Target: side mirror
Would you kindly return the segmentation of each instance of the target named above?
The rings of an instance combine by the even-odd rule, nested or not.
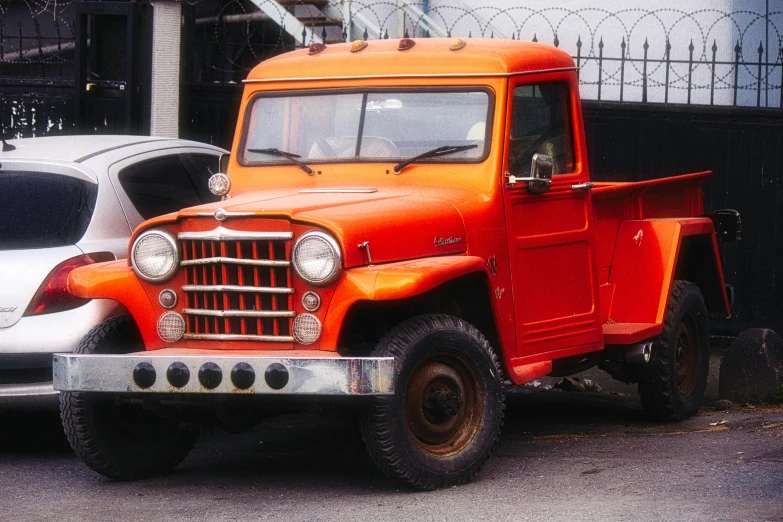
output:
[[[219,159],[218,172],[226,174],[231,157],[230,153],[225,153],[220,155]]]
[[[534,194],[541,194],[549,191],[553,173],[553,160],[551,156],[537,153],[532,156],[531,171],[531,177],[516,177],[507,173],[507,187],[511,188],[519,182],[526,182],[528,191]]]

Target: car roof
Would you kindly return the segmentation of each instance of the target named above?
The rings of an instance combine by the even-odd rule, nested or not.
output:
[[[398,50],[399,40],[375,40],[368,42],[366,48],[357,52],[351,52],[351,43],[328,45],[324,50],[313,55],[308,55],[308,49],[297,50],[264,61],[250,72],[247,81],[281,81],[286,79],[351,78],[402,76],[499,76],[556,70],[575,70],[575,64],[570,55],[562,50],[544,44],[514,40],[481,38],[464,40],[465,46],[455,51],[449,49],[455,40],[440,38],[416,38],[414,47],[402,51]]]
[[[59,136],[28,138],[8,140],[6,141],[17,148],[11,151],[0,152],[0,161],[15,159],[54,160],[80,163],[94,156],[110,151],[142,143],[161,142],[159,143],[170,142],[172,146],[179,146],[196,145],[197,143],[172,138],[120,135],[80,135],[76,136]],[[212,148],[214,146],[198,143],[208,148]]]

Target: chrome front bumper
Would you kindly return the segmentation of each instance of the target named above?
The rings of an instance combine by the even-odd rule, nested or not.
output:
[[[64,391],[170,394],[176,393],[199,394],[323,395],[390,395],[394,393],[394,358],[338,357],[306,357],[274,355],[246,355],[236,352],[227,355],[218,351],[200,352],[193,349],[181,354],[163,350],[115,355],[55,354],[53,361],[54,389]]]

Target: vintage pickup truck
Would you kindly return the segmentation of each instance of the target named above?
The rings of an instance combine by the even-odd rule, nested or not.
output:
[[[730,314],[716,237],[733,235],[731,216],[704,216],[702,187],[710,172],[636,183],[594,183],[590,181],[576,68],[569,54],[549,46],[518,41],[409,39],[317,45],[265,61],[246,80],[233,149],[224,173],[214,174],[209,186],[223,200],[145,221],[132,236],[127,260],[73,269],[67,287],[75,296],[117,300],[128,311],[92,330],[74,353],[54,356],[54,383],[61,392],[61,415],[70,444],[87,465],[109,478],[130,479],[170,470],[185,458],[204,422],[240,430],[277,411],[338,405],[356,413],[369,454],[383,472],[416,488],[433,489],[466,482],[485,464],[499,436],[504,416],[504,388],[548,375],[569,375],[597,364],[618,379],[638,383],[644,409],[658,420],[680,420],[699,410],[708,372],[708,313]]]

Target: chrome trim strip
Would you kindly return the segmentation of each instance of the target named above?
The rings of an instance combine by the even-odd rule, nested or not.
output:
[[[51,382],[45,382],[41,383],[6,384],[0,384],[0,398],[11,397],[32,397],[57,395],[58,392],[54,390]]]
[[[219,317],[244,317],[267,318],[276,318],[295,317],[295,311],[265,311],[243,310],[207,310],[186,308],[182,310],[182,314]]]
[[[236,212],[226,211],[222,209],[216,209],[216,211],[206,212],[197,212],[195,215],[199,217],[216,217],[217,210],[223,210],[222,215],[226,217],[222,218],[225,219],[236,217],[241,217],[256,216],[255,212]]]
[[[536,70],[508,73],[466,73],[462,74],[458,73],[448,74],[385,74],[371,75],[341,76],[332,76],[288,78],[268,78],[246,79],[242,83],[298,82],[311,81],[344,80],[387,79],[426,78],[499,78],[557,72],[577,71],[578,67],[564,67],[562,68],[555,68]]]
[[[271,342],[294,342],[294,337],[290,336],[260,335],[234,334],[201,334],[185,333],[182,339],[195,340],[209,340],[232,341],[248,341]]]
[[[243,354],[199,353],[195,350],[183,355],[156,355],[156,350],[119,355],[62,353],[53,355],[54,390],[73,391],[171,395],[180,393],[191,394],[213,394],[342,395],[390,395],[394,393],[394,357],[350,357],[328,356],[295,357],[258,355],[258,351]],[[217,364],[222,371],[223,379],[215,389],[209,389],[201,385],[198,378],[199,369],[207,362]],[[186,385],[178,389],[167,382],[166,369],[174,362],[181,362],[189,368],[191,377]],[[237,388],[232,382],[231,371],[240,362],[251,366],[256,379],[248,389]],[[143,389],[137,386],[133,379],[133,370],[140,363],[149,363],[155,371],[155,381],[150,387]],[[270,366],[279,364],[289,377],[279,390],[271,388],[266,381],[265,375]]]
[[[197,259],[180,261],[180,266],[188,266],[203,265],[215,263],[220,263],[246,265],[254,266],[277,267],[290,267],[290,261],[274,260],[241,258],[219,257],[210,257],[208,258],[201,258]]]
[[[294,288],[280,287],[262,287],[231,285],[182,285],[182,291],[187,291],[222,292],[240,292],[259,293],[282,294],[294,294]]]
[[[378,188],[324,188],[322,189],[303,189],[299,190],[299,193],[373,193],[378,192]]]
[[[177,239],[184,240],[210,240],[214,241],[231,240],[287,240],[293,238],[293,232],[251,232],[228,229],[221,226],[210,231],[198,232],[180,232]]]

